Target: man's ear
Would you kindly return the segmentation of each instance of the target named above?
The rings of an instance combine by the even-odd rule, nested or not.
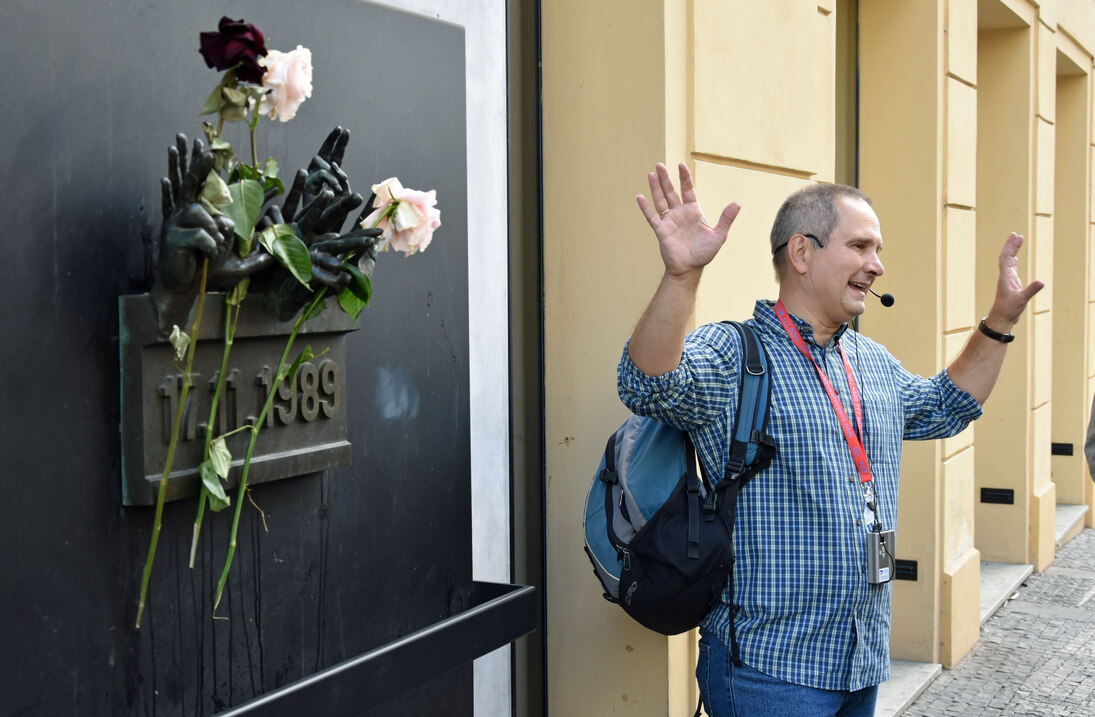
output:
[[[808,266],[808,257],[811,252],[812,246],[811,240],[802,234],[795,234],[790,239],[787,245],[788,260],[790,265],[797,274],[805,274]]]

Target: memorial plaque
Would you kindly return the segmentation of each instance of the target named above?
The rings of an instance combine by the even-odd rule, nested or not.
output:
[[[264,420],[251,461],[248,484],[257,484],[351,464],[351,446],[347,439],[345,334],[357,328],[332,298],[327,309],[304,326],[289,355],[289,364],[307,345],[316,357],[302,364],[290,384],[286,379],[277,389],[277,396]],[[121,420],[123,500],[124,505],[150,505],[155,503],[183,385],[185,359],[178,361],[171,343],[157,338],[155,309],[149,295],[120,296],[119,309],[122,401]],[[244,426],[255,424],[277,373],[277,366],[294,322],[278,322],[258,294],[245,299],[227,366],[225,381],[215,420],[214,437],[236,431],[226,441],[233,458],[227,489],[237,486],[251,434]],[[192,386],[188,394],[166,496],[169,501],[197,494],[201,487],[198,472],[223,353],[226,308],[223,294],[208,294],[192,368]]]

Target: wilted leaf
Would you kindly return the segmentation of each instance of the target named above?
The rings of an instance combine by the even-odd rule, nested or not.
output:
[[[221,91],[226,102],[230,105],[241,107],[246,107],[248,99],[248,93],[232,87],[222,86]]]
[[[216,496],[210,493],[208,497],[209,499],[209,507],[214,512],[219,512],[231,506],[230,499],[227,495],[221,496]]]
[[[231,465],[232,457],[230,452],[223,437],[219,437],[212,440],[210,447],[210,459],[218,476],[223,479],[227,479]]]
[[[205,102],[199,114],[200,115],[213,114],[217,113],[220,107],[221,99],[221,87],[219,84],[209,96]]]
[[[211,508],[215,503],[214,498],[227,506],[230,502],[218,475],[211,459],[202,462],[199,467],[199,473],[203,484],[207,490],[210,496],[210,502]],[[218,510],[215,506],[213,509]]]
[[[200,197],[204,206],[206,202],[218,211],[216,213],[233,202],[233,197],[229,191],[229,187],[215,170],[211,170],[207,176]]]
[[[357,260],[356,265],[364,276],[369,277],[373,275],[376,264],[376,253],[377,249],[374,245],[364,252]]]
[[[176,355],[176,360],[181,361],[184,357],[191,340],[189,336],[178,327],[178,325],[173,325],[172,331],[169,337],[169,341],[175,349]]]
[[[226,105],[221,111],[220,116],[227,122],[242,122],[246,117],[246,107],[244,106]]]

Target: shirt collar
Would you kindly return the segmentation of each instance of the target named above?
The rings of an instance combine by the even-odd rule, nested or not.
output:
[[[770,331],[782,336],[786,335],[782,325],[774,312],[775,300],[761,299],[756,302],[754,313],[754,319],[759,326],[766,331]],[[817,346],[812,326],[807,322],[794,314],[788,312],[804,340]],[[830,339],[826,346],[835,346],[848,329],[848,325],[845,321],[837,330]]]

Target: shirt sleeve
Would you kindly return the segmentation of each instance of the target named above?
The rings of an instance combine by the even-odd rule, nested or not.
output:
[[[630,359],[627,343],[618,366],[618,393],[626,407],[637,415],[648,416],[683,430],[691,431],[714,422],[725,416],[728,405],[737,405],[737,376],[741,353],[740,340],[733,328],[720,324],[709,324],[693,331],[686,339],[680,365],[671,372],[658,376],[647,376]]]
[[[951,437],[965,429],[969,423],[982,415],[982,408],[975,398],[955,385],[946,369],[927,380],[914,375],[898,365],[898,369],[902,374],[902,396],[905,409],[905,420],[904,439],[909,440],[925,440]]]

